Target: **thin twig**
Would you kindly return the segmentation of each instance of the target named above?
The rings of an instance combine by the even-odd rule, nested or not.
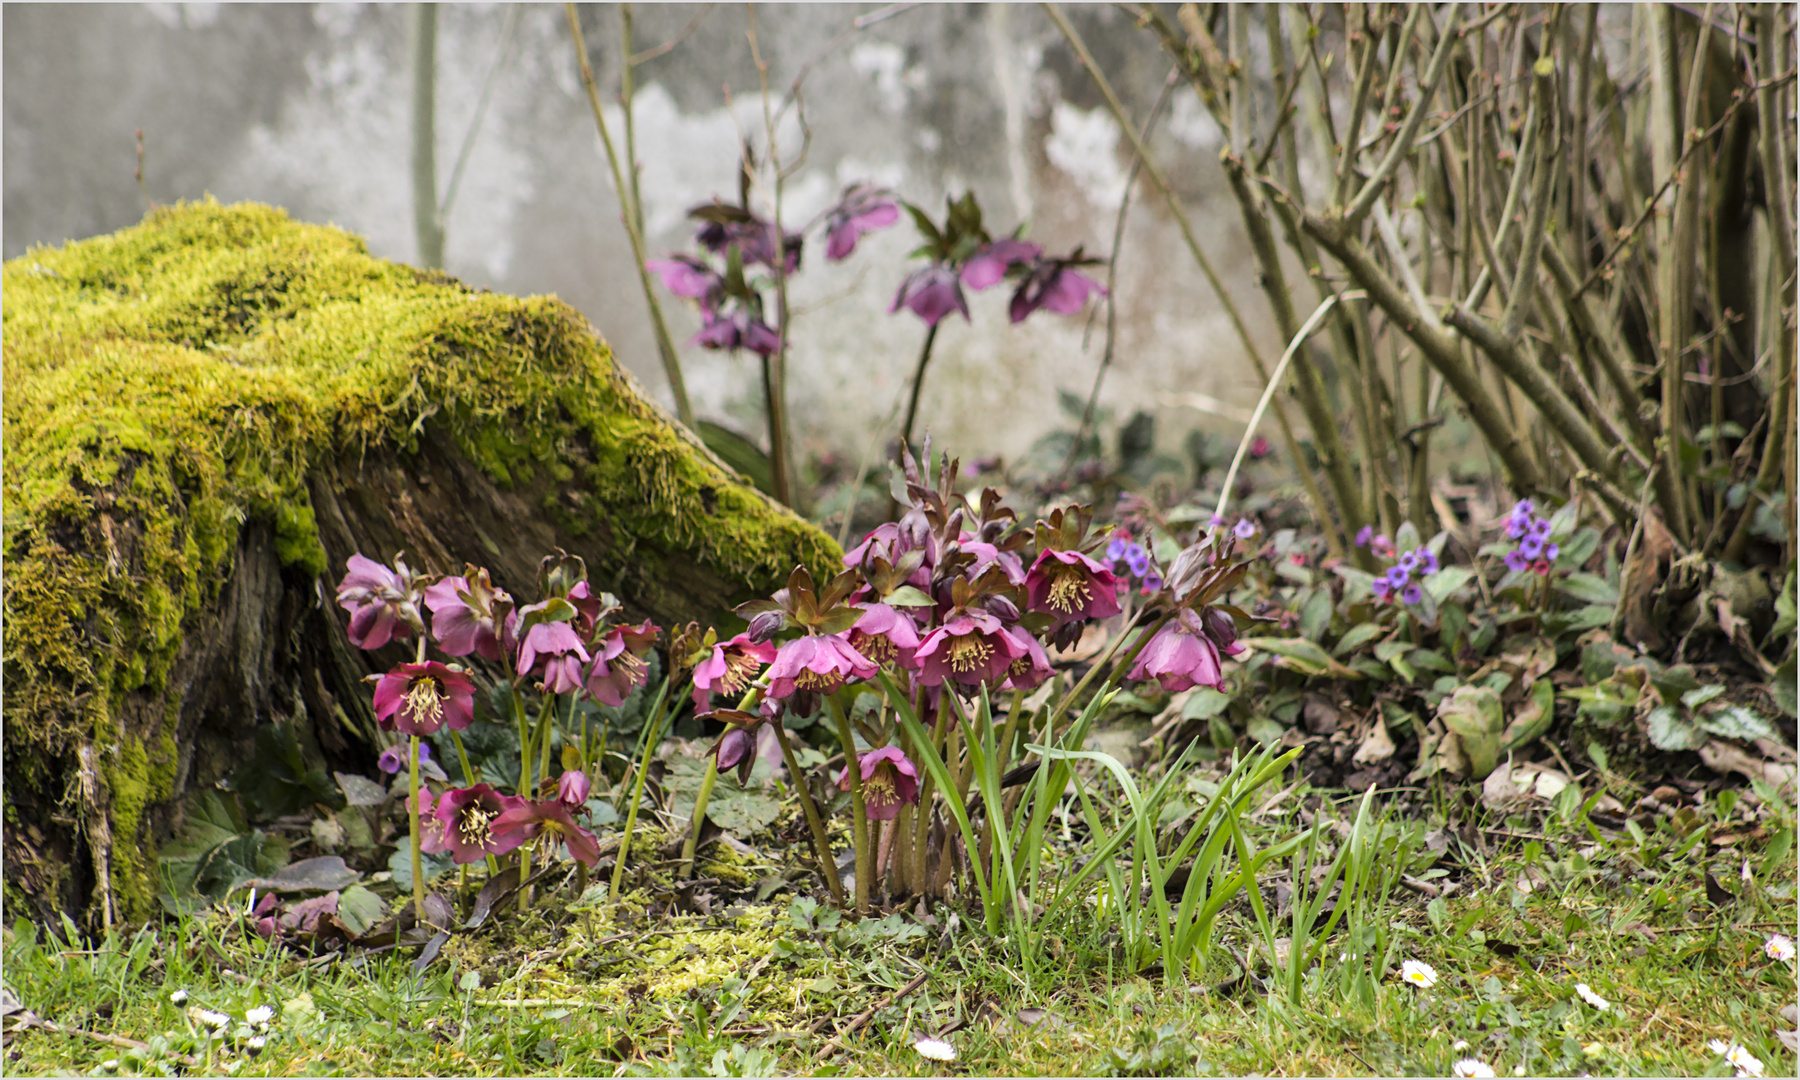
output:
[[[818,1053],[820,1059],[828,1057],[842,1049],[842,1040],[852,1035],[883,1009],[914,992],[924,985],[929,976],[929,972],[921,972],[901,988],[887,995],[854,1018],[827,1043]]]

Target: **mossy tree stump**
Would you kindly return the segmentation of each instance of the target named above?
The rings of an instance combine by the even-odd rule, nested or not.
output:
[[[246,756],[258,725],[295,719],[311,725],[329,757],[353,755],[357,729],[371,730],[363,676],[402,658],[401,649],[369,657],[349,646],[332,590],[352,552],[450,574],[476,562],[524,603],[536,599],[536,560],[558,546],[586,558],[594,582],[661,624],[711,619],[739,600],[778,588],[796,563],[829,570],[840,554],[830,538],[754,490],[647,399],[581,315],[554,297],[504,297],[371,257],[359,237],[293,221],[276,208],[210,202],[159,209],[137,227],[53,250],[37,249],[5,264],[5,880],[8,900],[40,913],[82,913],[93,926],[147,917],[156,906],[155,846],[179,827],[184,793],[223,777]]]

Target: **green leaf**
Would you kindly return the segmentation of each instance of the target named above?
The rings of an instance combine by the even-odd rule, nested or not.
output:
[[[1368,657],[1359,657],[1348,665],[1372,680],[1383,682],[1391,681],[1392,673],[1387,667]]]
[[[1282,665],[1309,675],[1331,674],[1342,678],[1361,679],[1361,673],[1340,663],[1327,654],[1317,643],[1301,638],[1254,637],[1241,639],[1242,643],[1255,650],[1274,654],[1282,659]]]
[[[1375,646],[1374,652],[1377,659],[1384,661],[1390,661],[1397,657],[1402,656],[1413,646],[1408,642],[1395,640],[1383,642]]]
[[[887,595],[882,602],[895,607],[918,607],[931,606],[934,602],[916,587],[909,585],[902,585]]]
[[[1723,737],[1748,741],[1757,738],[1778,740],[1779,736],[1768,722],[1755,712],[1740,706],[1733,706],[1703,714],[1699,719],[1699,726],[1709,732]]]
[[[1539,679],[1533,686],[1525,702],[1507,725],[1502,738],[1502,750],[1511,750],[1528,743],[1542,734],[1549,726],[1554,716],[1554,686],[1546,679]]]
[[[1800,713],[1800,701],[1797,701],[1797,675],[1795,659],[1791,657],[1778,668],[1767,685],[1778,706],[1788,717],[1793,718]]]
[[[1194,690],[1184,705],[1182,715],[1184,719],[1209,719],[1223,713],[1232,700],[1230,696],[1209,687],[1201,687]]]
[[[387,906],[380,896],[360,885],[352,885],[339,895],[338,917],[353,934],[360,937],[381,920],[386,914]]]
[[[1415,667],[1419,667],[1444,673],[1453,673],[1457,670],[1455,665],[1438,651],[1430,649],[1415,649],[1406,654],[1407,662]]]
[[[1346,653],[1357,648],[1383,633],[1386,628],[1376,623],[1366,622],[1353,627],[1342,636],[1332,650],[1334,656],[1342,657]]]
[[[1695,750],[1706,742],[1706,734],[1687,719],[1677,707],[1663,705],[1652,710],[1646,720],[1648,737],[1657,748],[1667,751]]]
[[[413,884],[410,847],[403,836],[401,845],[389,858],[387,865],[395,885],[402,894],[410,894]],[[452,867],[452,857],[449,852],[437,853],[421,853],[421,866],[427,882],[436,879]]]
[[[1302,607],[1299,628],[1302,636],[1311,642],[1319,642],[1329,624],[1332,614],[1332,601],[1329,591],[1325,589],[1316,589]]]
[[[1424,587],[1426,592],[1441,603],[1445,598],[1464,586],[1475,576],[1472,568],[1461,566],[1448,566],[1424,578]]]
[[[1682,694],[1681,699],[1682,704],[1690,710],[1696,710],[1702,705],[1722,695],[1726,689],[1723,684],[1709,684]]]
[[[1609,605],[1618,603],[1617,587],[1592,573],[1575,572],[1557,582],[1557,590],[1563,594],[1590,604],[1598,604]]]
[[[1461,739],[1463,748],[1469,759],[1473,779],[1482,779],[1492,772],[1497,762],[1504,725],[1503,708],[1499,694],[1486,687],[1462,685],[1456,688],[1452,695],[1439,703],[1437,715],[1447,727]]]

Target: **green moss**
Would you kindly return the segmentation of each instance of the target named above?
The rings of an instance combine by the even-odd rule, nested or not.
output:
[[[141,809],[168,794],[159,783],[125,790],[127,769],[147,769],[146,741],[173,727],[173,716],[146,731],[120,731],[126,693],[161,699],[187,625],[205,611],[228,579],[241,528],[251,521],[271,523],[281,563],[307,575],[329,573],[304,483],[309,467],[334,452],[414,447],[428,423],[504,487],[546,476],[588,488],[565,518],[573,531],[604,526],[618,541],[598,575],[624,573],[633,543],[690,553],[702,567],[758,593],[776,589],[796,562],[827,570],[841,554],[827,536],[759,495],[689,446],[639,394],[580,315],[555,297],[516,298],[474,291],[448,279],[370,257],[362,240],[335,229],[298,223],[274,207],[210,201],[162,208],[131,229],[54,249],[34,249],[6,263],[4,553],[7,561],[4,736],[10,760],[45,800],[78,745],[120,746],[118,764],[105,772],[115,816],[120,894],[131,914],[147,913]]]

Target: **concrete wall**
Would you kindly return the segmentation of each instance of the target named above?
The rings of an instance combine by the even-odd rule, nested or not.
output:
[[[148,197],[264,201],[365,235],[377,256],[415,261],[409,177],[409,12],[399,5],[6,5],[4,9],[4,255],[134,223],[146,208],[135,177],[134,128],[143,130]],[[757,8],[758,44],[777,93],[810,63],[804,86],[811,150],[786,190],[785,221],[808,221],[849,181],[873,179],[928,207],[973,188],[997,233],[1028,218],[1031,236],[1054,250],[1108,251],[1130,150],[1063,40],[1036,6],[924,5],[856,30],[851,22],[876,4]],[[472,284],[510,293],[557,293],[585,312],[650,388],[668,400],[624,232],[559,5],[463,4],[440,8],[437,130],[440,186],[446,186],[510,16],[517,21],[447,225],[446,269]],[[904,225],[872,238],[845,264],[827,265],[816,245],[796,282],[790,401],[802,452],[859,455],[902,392],[924,332],[912,315],[886,313],[916,236]],[[638,67],[638,152],[652,254],[689,247],[686,207],[734,191],[739,138],[763,144],[762,103],[742,5],[717,5],[677,48]],[[1060,421],[1056,389],[1087,393],[1102,351],[1103,319],[1084,345],[1085,317],[1040,314],[1016,328],[1005,320],[1006,288],[971,295],[973,324],[952,321],[941,334],[921,410],[938,443],[964,455],[1017,455]],[[1127,222],[1119,267],[1117,352],[1102,400],[1122,416],[1171,392],[1199,392],[1248,408],[1260,389],[1227,322],[1152,188],[1140,183]],[[1269,359],[1279,350],[1216,158],[1220,134],[1189,91],[1180,88],[1153,145]],[[1146,115],[1169,67],[1151,37],[1110,6],[1067,9],[1137,117]],[[681,349],[696,411],[760,437],[760,385],[755,358]],[[618,9],[591,4],[582,20],[605,97],[618,87]],[[677,36],[702,8],[680,4],[637,7],[638,50]],[[1184,407],[1157,407],[1163,444],[1199,424],[1236,435],[1236,426]],[[696,312],[662,293],[679,343],[699,328]],[[790,151],[800,143],[792,121],[777,136]]]

